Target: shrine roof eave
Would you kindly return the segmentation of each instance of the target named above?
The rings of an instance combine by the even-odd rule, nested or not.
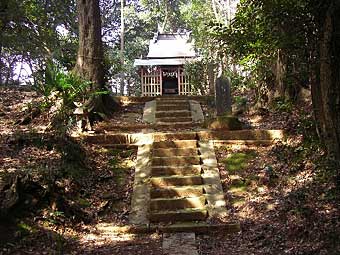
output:
[[[170,66],[183,65],[189,62],[197,61],[198,58],[162,58],[156,59],[158,58],[154,58],[152,59],[135,59],[134,64],[135,67],[142,66]]]

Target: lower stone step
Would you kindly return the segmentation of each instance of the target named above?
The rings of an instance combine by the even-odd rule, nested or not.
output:
[[[160,140],[153,143],[153,147],[154,149],[165,148],[197,148],[197,141],[195,140],[189,139],[191,140],[174,140],[170,141]],[[155,139],[160,139],[155,135],[154,140]]]
[[[201,222],[199,218],[196,222],[190,221],[185,222],[183,219],[182,223],[180,218],[176,223],[170,224],[158,224],[155,220],[153,224],[133,225],[117,226],[111,223],[99,223],[96,228],[101,232],[106,235],[112,235],[112,234],[116,237],[117,234],[139,234],[162,233],[172,233],[183,232],[187,233],[192,232],[197,233],[208,234],[218,233],[231,234],[236,233],[241,231],[240,223],[232,221],[228,223],[220,223],[216,224]],[[170,222],[173,221],[171,217]]]
[[[186,110],[169,110],[167,111],[156,111],[155,116],[157,118],[161,118],[176,117],[191,117],[191,112]]]
[[[155,166],[151,168],[151,176],[155,177],[164,176],[180,175],[184,176],[189,175],[200,175],[201,173],[201,166],[199,165],[191,165],[187,166],[178,166],[174,167],[168,166]]]
[[[170,210],[170,211],[183,209],[190,208],[204,208],[206,200],[207,199],[203,196],[199,196],[201,197],[181,198],[167,198],[151,199],[150,202],[150,210],[153,211],[159,211]]]
[[[182,156],[193,156],[198,154],[198,149],[196,148],[171,148],[169,149],[154,149],[152,152],[153,156],[158,157],[165,157]]]
[[[186,157],[153,157],[152,160],[152,166],[175,166],[194,165],[199,165],[200,163],[200,157],[198,156],[193,156],[189,157],[185,156]]]
[[[197,185],[202,185],[203,183],[202,177],[200,175],[197,175],[193,176],[181,176],[161,177],[152,177],[150,180],[152,186],[156,188],[170,186],[178,186]]]
[[[161,188],[155,188],[151,189],[150,194],[151,199],[160,198],[172,198],[187,197],[185,198],[192,197],[199,197],[204,195],[204,191],[203,186],[189,186],[185,187],[175,187],[165,188],[167,187]]]
[[[183,210],[172,211],[156,212],[151,212],[149,216],[150,223],[151,222],[175,222],[196,221],[202,221],[206,219],[208,215],[208,213],[206,209],[187,209]]]
[[[191,122],[192,120],[192,118],[190,117],[163,117],[161,118],[156,118],[156,123],[176,123],[187,122]]]

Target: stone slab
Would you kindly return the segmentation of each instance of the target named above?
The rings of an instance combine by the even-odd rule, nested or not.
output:
[[[195,233],[175,233],[171,234],[163,234],[163,241],[162,245],[163,251],[163,255],[198,255],[197,247],[196,246]]]
[[[221,218],[227,216],[226,202],[225,201],[218,168],[217,167],[217,160],[214,151],[214,146],[212,141],[199,141],[199,147],[203,164],[202,168],[203,170],[202,178],[205,186],[206,195],[205,195],[207,202],[207,208],[209,213],[209,217],[216,217]]]
[[[201,106],[199,102],[194,100],[190,100],[189,102],[191,111],[192,121],[198,123],[200,123],[204,121],[204,115]]]
[[[148,206],[150,199],[150,189],[149,185],[146,181],[150,176],[151,166],[150,168],[151,162],[151,145],[149,144],[138,147],[137,156],[137,160],[135,168],[135,175],[133,187],[133,192],[131,202],[131,209],[129,217],[129,222],[132,224],[149,224],[148,215]]]
[[[147,123],[155,123],[156,121],[155,115],[156,105],[156,100],[154,100],[152,101],[146,102],[144,107],[143,114],[143,121]]]

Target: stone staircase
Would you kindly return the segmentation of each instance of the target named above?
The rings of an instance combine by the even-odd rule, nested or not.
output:
[[[171,141],[161,141],[153,143],[151,155],[152,155],[150,181],[151,185],[150,192],[150,209],[149,218],[150,222],[165,222],[163,223],[190,221],[196,221],[205,220],[208,214],[205,207],[206,201],[204,194],[203,181],[201,175],[201,161],[196,140],[175,140]]]
[[[169,124],[171,125],[176,124],[192,124],[192,119],[191,112],[189,100],[185,98],[175,97],[160,97],[156,99],[156,109],[155,114],[156,124],[164,125]]]

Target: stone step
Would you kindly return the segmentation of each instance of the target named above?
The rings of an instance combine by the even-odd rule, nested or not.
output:
[[[172,233],[183,232],[187,233],[192,232],[196,233],[209,234],[217,233],[230,234],[236,233],[241,231],[240,223],[238,222],[232,221],[228,223],[220,223],[216,224],[197,221],[195,222],[190,221],[186,222],[180,222],[181,220],[180,218],[176,223],[170,224],[159,224],[156,222],[153,224],[127,225],[123,226],[117,226],[112,223],[99,223],[96,228],[105,236],[112,236],[117,237],[117,234],[139,234],[162,233]],[[197,212],[200,209],[196,209]],[[187,211],[191,209],[187,209]]]
[[[178,186],[197,185],[201,185],[203,184],[203,180],[201,176],[199,175],[196,175],[192,176],[181,176],[161,177],[154,177],[150,178],[150,181],[153,187],[156,188],[174,186]]]
[[[183,186],[185,187],[181,187],[157,188],[151,189],[150,194],[151,199],[160,198],[169,198],[190,197],[198,197],[203,196],[204,192],[203,186]]]
[[[154,149],[165,148],[165,149],[170,148],[197,148],[197,141],[195,140],[180,140],[164,141],[163,138],[166,139],[166,137],[164,136],[157,136],[157,134],[154,135],[154,140],[156,140],[157,141],[153,143],[153,147]]]
[[[191,111],[185,110],[169,110],[167,111],[156,111],[155,113],[155,117],[157,118],[180,117],[191,117]]]
[[[150,128],[152,128],[158,131],[163,131],[161,130],[167,131],[170,129],[189,129],[191,130],[195,128],[201,127],[201,123],[186,122],[172,123],[160,123],[158,122],[157,124],[153,124]]]
[[[156,105],[156,110],[159,107],[170,107],[175,106],[185,108],[189,107],[190,109],[190,105],[189,102],[185,101],[165,101],[163,102],[157,102]]]
[[[159,96],[155,99],[158,100],[166,100],[170,99],[179,100],[188,100],[188,96],[186,95],[161,95],[163,96]]]
[[[156,157],[165,157],[182,156],[191,156],[198,155],[198,149],[196,148],[175,148],[165,149],[161,148],[163,149],[153,149],[152,151],[152,155]]]
[[[175,133],[169,132],[167,133],[156,133],[153,135],[154,141],[155,142],[164,141],[169,140],[167,141],[182,140],[195,140],[197,139],[197,135],[196,132],[177,132]],[[174,147],[169,147],[172,148]],[[171,124],[173,124],[172,122]],[[166,146],[165,148],[167,148]]]
[[[206,200],[204,196],[199,196],[201,197],[178,198],[167,198],[151,199],[150,202],[150,210],[153,211],[162,211],[169,210],[171,211],[184,209],[189,208],[204,208]]]
[[[156,166],[151,168],[151,176],[155,177],[166,176],[180,175],[184,176],[189,175],[200,175],[201,173],[201,166],[199,165],[191,165],[187,166],[178,166],[174,167],[164,166]]]
[[[190,111],[190,105],[188,104],[172,105],[174,104],[168,105],[165,104],[161,105],[156,105],[156,112],[159,111],[170,111],[183,110]]]
[[[184,102],[189,103],[189,100],[185,98],[172,98],[168,97],[170,98],[156,98],[156,102],[157,104],[162,103],[171,103]]]
[[[160,118],[156,118],[156,123],[176,123],[191,122],[192,120],[192,118],[190,117],[164,117]]]
[[[175,166],[194,165],[199,165],[200,163],[200,157],[198,156],[192,156],[188,157],[186,156],[182,157],[181,156],[177,157],[153,157],[152,160],[152,166]]]
[[[150,212],[149,218],[150,222],[176,222],[195,221],[202,221],[206,219],[208,215],[208,213],[206,209],[186,209],[184,210],[171,211],[159,212]]]

